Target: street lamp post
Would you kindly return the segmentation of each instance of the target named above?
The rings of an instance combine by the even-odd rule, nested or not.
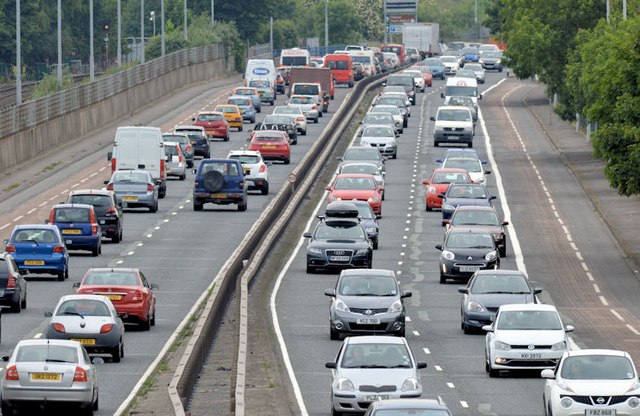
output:
[[[145,21],[144,16],[145,18],[144,7],[144,0],[141,0],[141,18],[140,22],[141,26],[141,34],[140,39],[141,37],[140,53],[141,58],[140,60],[141,64],[145,63],[145,50],[144,39],[145,41],[144,32],[144,25]]]
[[[329,54],[329,41],[328,22],[328,0],[325,0],[325,45],[326,51],[325,49],[325,54]]]
[[[188,40],[187,18],[187,0],[184,0],[183,5],[183,31],[184,39],[187,40]]]
[[[57,78],[58,88],[62,90],[62,54],[61,31],[61,0],[57,0],[57,55],[58,53]]]
[[[120,67],[122,63],[122,59],[121,38],[121,0],[118,0],[117,3],[117,54],[117,58],[118,66]]]
[[[214,0],[211,0],[211,23],[212,27],[214,26],[215,22],[214,5]]]
[[[93,4],[93,0],[90,0],[90,50],[89,63],[90,77],[90,81],[93,82],[95,77],[94,49],[94,21]]]
[[[165,56],[165,17],[164,4],[164,0],[161,0],[161,56]]]
[[[22,102],[22,90],[21,57],[21,22],[20,24],[21,16],[21,0],[16,0],[16,63],[16,104],[21,106]]]
[[[157,36],[156,35],[156,31],[155,16],[155,11],[151,11],[150,14],[150,19],[148,19],[152,22],[153,30],[153,37]]]

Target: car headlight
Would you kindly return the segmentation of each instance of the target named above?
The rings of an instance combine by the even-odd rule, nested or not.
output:
[[[309,252],[315,254],[323,254],[321,249],[317,248],[309,248]]]
[[[501,64],[501,60],[497,60],[496,63],[497,64]]]
[[[565,341],[561,341],[552,345],[551,349],[553,350],[551,351],[561,351],[566,350],[566,343]]]
[[[485,308],[480,304],[476,302],[470,301],[469,301],[466,306],[467,311],[474,312],[484,312],[485,310]]]
[[[478,61],[481,65],[482,64],[484,63],[482,59],[478,59],[480,60]]]
[[[511,346],[508,344],[501,341],[496,340],[494,343],[494,348],[497,350],[507,351],[511,350]]]
[[[353,391],[355,390],[353,384],[349,379],[345,378],[339,378],[336,382],[335,386],[337,390],[348,391]]]
[[[564,409],[572,407],[573,401],[572,399],[568,397],[565,397],[561,399],[560,402],[561,407],[566,408]]]
[[[355,254],[356,255],[367,255],[369,253],[369,249],[363,248],[362,249],[358,249]]]
[[[635,396],[628,399],[627,403],[629,407],[635,409],[639,407],[640,405],[640,399],[639,399]]]
[[[335,197],[335,201],[340,201],[343,199],[340,197]]]
[[[414,377],[410,377],[404,381],[401,387],[401,391],[412,391],[417,390],[420,388],[420,384],[416,378]]]
[[[388,313],[399,313],[401,312],[403,308],[402,303],[400,300],[397,300],[392,303],[392,304],[388,309]]]
[[[378,231],[377,228],[373,227],[368,227],[370,228],[365,228],[365,231],[368,233],[376,233]]]
[[[455,210],[455,206],[450,204],[444,203],[442,209],[445,210]]]
[[[442,253],[442,257],[443,257],[448,260],[454,260],[455,256],[453,252],[445,250]]]
[[[429,186],[427,190],[428,193],[431,194],[436,194],[436,188],[432,186]]]
[[[373,197],[368,199],[368,202],[378,203],[379,202],[379,198],[377,197]]]
[[[350,310],[349,308],[344,301],[338,299],[335,303],[335,307],[336,311],[343,312],[350,312]]]
[[[492,252],[487,253],[484,258],[488,261],[492,261],[496,260],[497,256],[497,253],[494,251],[490,251]]]

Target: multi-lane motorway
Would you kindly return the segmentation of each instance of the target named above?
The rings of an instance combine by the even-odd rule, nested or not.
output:
[[[575,325],[573,348],[597,347],[623,349],[639,359],[640,311],[633,297],[640,287],[617,245],[577,182],[530,112],[521,103],[536,87],[533,83],[504,78],[503,74],[487,73],[487,83],[480,89],[487,92],[480,103],[481,115],[473,144],[483,160],[488,160],[488,191],[499,198],[493,203],[510,223],[507,254],[502,260],[501,268],[520,268],[543,289],[540,300],[558,306],[566,323]],[[421,96],[413,109],[408,128],[399,140],[398,160],[389,160],[386,165],[384,216],[381,220],[380,247],[374,254],[374,267],[395,270],[404,288],[413,291],[413,297],[406,300],[408,315],[407,338],[419,361],[427,361],[429,367],[422,372],[423,397],[441,396],[455,414],[483,415],[538,415],[542,413],[541,403],[544,382],[537,373],[504,374],[498,379],[489,378],[484,369],[484,335],[464,335],[460,327],[460,283],[438,284],[438,243],[442,243],[441,213],[425,211],[423,178],[427,178],[444,150],[433,147],[431,117],[441,103],[441,83],[434,82],[434,87]],[[330,413],[330,374],[323,364],[334,359],[341,343],[329,340],[328,298],[322,292],[335,284],[337,274],[306,274],[304,245],[301,239],[300,250],[292,254],[294,260],[281,277],[279,290],[272,299],[278,320],[277,329],[282,335],[291,363],[287,370],[300,390],[297,400],[304,414],[319,415]]]

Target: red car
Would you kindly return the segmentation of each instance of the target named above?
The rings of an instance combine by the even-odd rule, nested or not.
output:
[[[289,137],[286,132],[277,130],[256,130],[251,133],[250,143],[247,150],[259,151],[265,160],[282,160],[286,164],[290,164],[290,150]]]
[[[414,69],[419,70],[422,74],[423,81],[425,86],[432,87],[433,77],[430,67],[426,66],[414,66],[409,69]]]
[[[327,186],[325,189],[331,192],[328,197],[328,203],[343,200],[347,201],[352,200],[356,200],[367,201],[375,214],[379,219],[382,215],[382,200],[381,193],[385,188],[379,185],[376,181],[374,176],[369,174],[338,174],[332,185]]]
[[[433,170],[432,177],[428,180],[423,180],[423,184],[428,185],[426,196],[426,211],[430,211],[435,208],[442,208],[442,199],[438,197],[439,194],[446,193],[450,183],[456,182],[467,183],[473,183],[467,170],[463,169],[445,168],[438,168]]]
[[[200,126],[204,128],[208,138],[221,138],[225,141],[229,141],[229,125],[223,113],[211,111],[202,111],[198,113],[197,117],[192,119],[195,126]]]
[[[76,294],[87,294],[102,295],[109,298],[123,321],[138,323],[145,330],[149,330],[151,326],[155,325],[156,313],[156,297],[153,289],[159,289],[157,285],[149,283],[142,272],[136,268],[93,268],[88,270],[80,283],[74,283],[73,287],[77,289]]]

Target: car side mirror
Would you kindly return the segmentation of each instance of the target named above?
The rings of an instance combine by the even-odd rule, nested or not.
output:
[[[483,325],[481,329],[486,332],[493,332],[493,326],[491,325]]]
[[[0,356],[0,360],[4,362],[10,361],[9,360],[10,356],[2,356],[1,358]]]
[[[435,248],[441,251],[443,250],[443,246],[442,244],[438,244],[434,246],[436,247]]]
[[[544,290],[540,288],[535,288],[534,290],[534,294],[536,294],[536,295],[541,293]]]
[[[412,297],[412,292],[410,291],[402,291],[401,296],[401,298],[407,298]]]
[[[464,287],[460,288],[458,288],[458,292],[462,294],[468,294],[468,288]]]
[[[445,194],[443,193],[441,193],[437,195],[438,197],[442,199],[445,198]]]
[[[550,369],[546,369],[541,371],[541,378],[550,379],[555,379],[555,375],[554,370]]]
[[[565,332],[573,332],[575,328],[571,325],[567,325],[565,328]]]
[[[49,318],[53,316],[52,312],[48,311],[46,312],[44,312],[44,316],[46,317],[50,317]]]
[[[110,161],[112,160],[112,152],[108,152],[107,155],[107,160]]]
[[[488,199],[493,200],[497,199],[497,197],[496,196],[492,196]]]
[[[195,122],[196,120],[196,118],[192,118],[192,122]]]
[[[443,98],[444,100],[445,97],[444,93],[442,93],[440,94],[441,98]]]
[[[192,173],[195,174],[197,173],[197,169],[195,167],[193,170],[192,168]]]
[[[306,238],[311,238],[312,236],[313,235],[309,232],[305,232],[304,234],[303,232],[303,237]]]
[[[491,171],[484,171],[484,174],[491,174]]]
[[[109,180],[107,180],[103,181],[104,186],[105,185],[108,185],[109,184]]]
[[[5,244],[8,244],[8,241],[10,240],[7,239],[3,240],[4,245]]]
[[[333,369],[337,368],[337,366],[336,362],[326,362],[325,365],[326,368]]]
[[[443,160],[441,159],[436,159],[436,163],[438,163],[442,164],[443,162]]]
[[[336,295],[335,289],[326,289],[324,292],[325,296],[333,297],[337,296]]]
[[[244,170],[243,175],[246,176],[250,175],[251,172],[249,171],[245,171]]]
[[[72,288],[76,289],[80,287],[80,282],[75,282],[72,284]]]
[[[503,226],[505,226],[509,225],[509,222],[508,221],[504,221],[500,224]]]
[[[335,160],[342,161],[343,161],[343,158],[340,156],[339,156],[335,158],[337,159]]]
[[[417,365],[417,369],[422,369],[427,368],[427,363],[425,362],[418,362]]]
[[[160,288],[158,284],[152,283],[151,282],[150,287],[153,290],[159,290]]]

